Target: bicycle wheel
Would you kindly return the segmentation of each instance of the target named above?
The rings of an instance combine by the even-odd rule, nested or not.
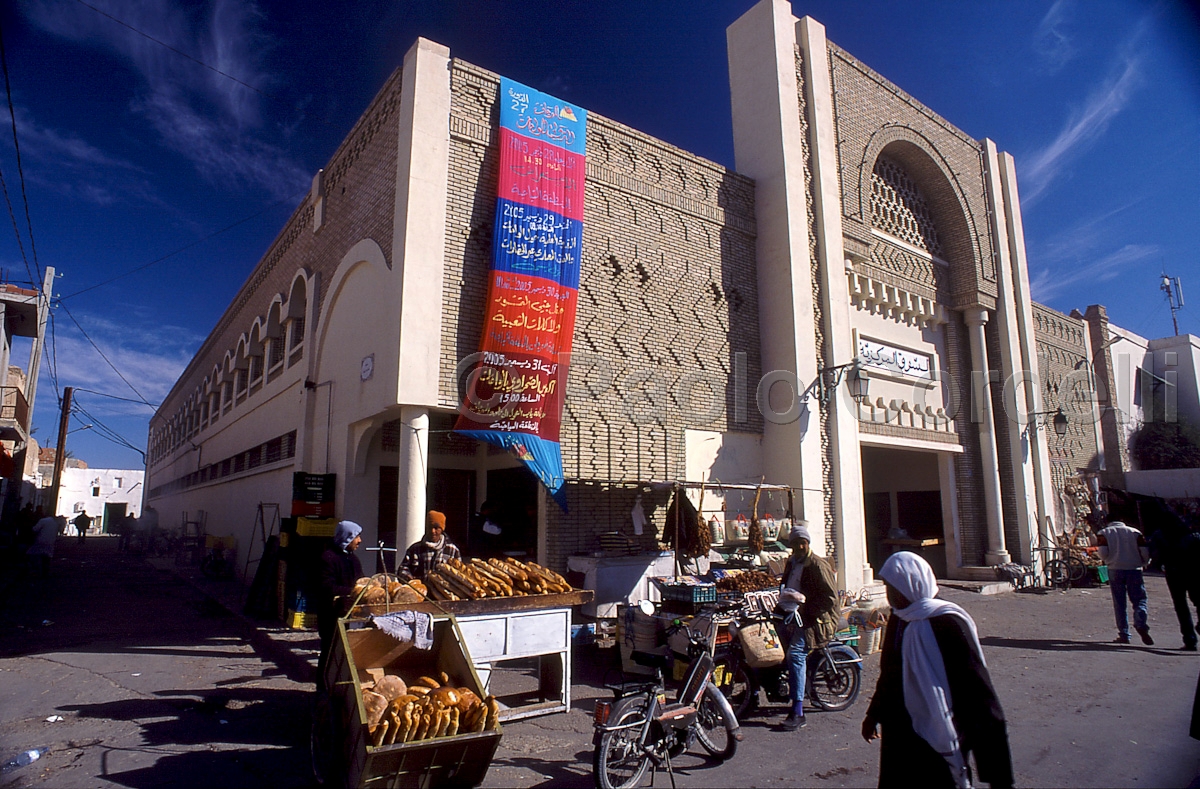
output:
[[[842,662],[856,659],[857,655],[847,648],[843,654],[835,647],[828,650],[819,651],[809,656],[809,667],[808,677],[810,697],[817,706],[828,711],[838,711],[846,709],[856,700],[859,691],[861,670],[858,662]]]
[[[1065,561],[1066,565],[1067,585],[1073,585],[1082,584],[1087,576],[1087,568],[1081,559],[1074,556],[1069,556]]]
[[[642,696],[630,696],[615,703],[608,719],[607,726],[614,727],[638,723],[627,728],[604,732],[594,751],[593,764],[594,783],[597,789],[630,789],[639,783],[647,770],[650,762],[649,756],[641,746],[640,740],[646,713],[646,699]]]
[[[1054,588],[1065,588],[1069,586],[1070,580],[1070,576],[1067,563],[1062,560],[1056,559],[1047,562],[1045,570],[1047,583]]]
[[[709,686],[705,692],[698,707],[695,727],[696,737],[703,748],[711,755],[723,761],[733,757],[736,752],[738,743],[727,728],[721,712],[721,704],[713,697],[714,690]]]

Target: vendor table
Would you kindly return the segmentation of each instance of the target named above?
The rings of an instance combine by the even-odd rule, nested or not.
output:
[[[617,616],[617,605],[635,605],[642,599],[659,600],[658,590],[650,582],[650,578],[658,576],[669,576],[675,574],[674,554],[671,550],[627,556],[590,556],[578,555],[568,557],[568,570],[584,574],[583,586],[595,592],[594,599],[583,607],[582,612],[587,616],[599,618],[612,618]]]
[[[591,590],[574,590],[568,593],[480,599],[448,602],[421,602],[404,607],[434,613],[454,613],[472,662],[485,687],[489,686],[494,662],[526,658],[539,658],[539,702],[501,709],[499,719],[507,721],[568,710],[570,706],[571,662],[571,608],[591,601]]]

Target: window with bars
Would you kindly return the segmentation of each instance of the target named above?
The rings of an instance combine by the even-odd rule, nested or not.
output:
[[[269,343],[269,369],[273,370],[277,367],[282,364],[285,354],[285,342],[283,337],[279,336],[271,339]]]

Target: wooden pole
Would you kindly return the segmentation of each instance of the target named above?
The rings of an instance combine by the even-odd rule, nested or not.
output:
[[[72,398],[73,387],[64,387],[53,477],[48,514],[52,516],[56,515],[62,472],[65,461],[65,449]]]

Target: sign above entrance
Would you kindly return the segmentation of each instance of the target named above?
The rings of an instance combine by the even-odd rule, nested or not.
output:
[[[858,357],[861,363],[868,367],[928,380],[933,380],[932,356],[893,347],[885,344],[858,337]]]

